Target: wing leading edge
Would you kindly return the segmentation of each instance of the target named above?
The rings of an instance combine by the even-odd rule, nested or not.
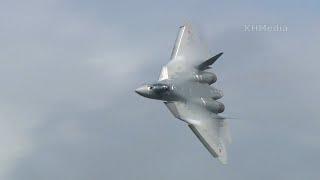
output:
[[[201,41],[201,40],[195,31],[189,23],[180,27],[171,55],[171,60],[167,65],[162,68],[160,75],[159,80],[170,79],[180,74],[187,73],[191,73],[197,70],[196,67],[204,61],[210,59],[210,54],[208,49],[205,43]]]
[[[189,24],[185,24],[179,28],[179,31],[171,54],[171,58],[169,58],[173,61],[178,60],[183,60],[191,62],[198,62],[209,58],[209,51],[205,43],[202,42],[200,38],[197,34],[193,27]]]
[[[213,114],[206,110],[196,105],[191,103],[173,102],[164,102],[173,115],[177,118],[187,122],[189,127],[201,142],[211,154],[211,155],[219,160],[223,164],[227,164],[227,156],[226,145],[231,142],[231,140],[226,120],[215,114]]]

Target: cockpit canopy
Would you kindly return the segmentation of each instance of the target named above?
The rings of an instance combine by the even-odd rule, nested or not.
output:
[[[156,83],[154,84],[148,85],[148,89],[153,91],[156,92],[162,92],[167,91],[169,90],[169,86],[165,84],[160,83]]]

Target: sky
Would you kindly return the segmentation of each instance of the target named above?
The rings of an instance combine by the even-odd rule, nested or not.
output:
[[[282,179],[298,180],[302,179],[319,180],[320,120],[319,104],[320,100],[319,68],[320,18],[320,5],[318,1],[211,1],[195,1],[175,2],[166,0],[154,2],[147,1],[51,0],[10,1],[2,0],[0,8],[0,147],[0,179],[12,180],[101,179],[121,180],[126,179],[138,180],[145,179],[163,180],[176,179],[248,179]],[[223,52],[223,56],[214,64],[213,71],[219,76],[216,86],[224,91],[224,97],[220,100],[227,106],[224,115],[237,118],[229,120],[233,143],[228,147],[229,164],[224,166],[211,156],[185,124],[174,118],[161,102],[143,98],[134,93],[134,89],[145,83],[157,81],[161,67],[168,62],[178,29],[183,23],[191,23],[207,43],[212,55]],[[288,27],[286,32],[245,31],[245,25],[277,25]]]

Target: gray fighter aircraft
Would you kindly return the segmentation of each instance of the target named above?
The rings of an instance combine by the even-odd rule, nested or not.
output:
[[[212,67],[210,67],[223,53],[211,57],[205,44],[201,42],[199,38],[193,30],[191,25],[187,24],[180,27],[178,35],[171,55],[170,62],[162,68],[158,82],[144,85],[134,90],[140,95],[149,98],[163,101],[167,107],[175,117],[185,122],[211,154],[223,164],[227,164],[227,158],[226,145],[231,142],[227,123],[224,117],[218,114],[223,112],[225,108],[223,103],[216,101],[223,96],[222,91],[210,86],[210,85],[217,81],[217,77],[214,73],[206,71]]]

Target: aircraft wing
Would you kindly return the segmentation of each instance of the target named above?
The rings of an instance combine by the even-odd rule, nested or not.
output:
[[[231,139],[229,133],[228,125],[225,119],[215,114],[210,112],[203,108],[195,104],[187,102],[186,103],[182,102],[164,102],[173,115],[177,118],[187,122],[190,128],[201,142],[212,155],[212,156],[216,158],[223,164],[227,164],[227,157],[226,144],[230,143]]]
[[[162,68],[159,80],[170,79],[182,73],[191,73],[196,70],[195,67],[200,64],[204,61],[210,58],[210,55],[207,46],[200,39],[193,29],[189,23],[185,25],[180,27],[172,52],[171,56],[170,61],[167,65]]]

